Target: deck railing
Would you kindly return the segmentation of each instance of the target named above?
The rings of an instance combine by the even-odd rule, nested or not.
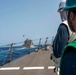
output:
[[[0,65],[4,65],[4,64],[12,61],[12,60],[17,58],[26,54],[30,54],[31,52],[35,52],[36,50],[36,52],[41,49],[43,49],[47,51],[47,46],[50,45],[51,45],[52,39],[51,37],[48,37],[44,38],[36,39],[32,40],[33,42],[33,47],[27,48],[28,47],[24,47],[22,46],[24,42],[13,43],[1,46],[0,47]],[[22,44],[19,46],[17,45]],[[4,50],[1,50],[2,49]]]

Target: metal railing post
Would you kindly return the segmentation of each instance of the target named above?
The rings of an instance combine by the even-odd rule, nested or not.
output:
[[[12,59],[12,55],[13,43],[11,43],[10,46],[10,62]]]
[[[45,50],[47,50],[47,47],[48,37],[46,37],[45,44]]]
[[[51,45],[53,45],[54,37],[54,35],[52,38]]]
[[[38,51],[40,49],[41,43],[41,37],[39,40]]]

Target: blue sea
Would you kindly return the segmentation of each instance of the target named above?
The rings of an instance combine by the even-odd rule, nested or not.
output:
[[[8,62],[10,62],[10,58],[12,60],[20,57],[21,56],[28,54],[35,51],[37,48],[38,50],[38,45],[35,45],[33,49],[32,47],[31,49],[20,46],[17,46],[13,47],[11,56],[10,53],[9,47],[0,47],[0,65],[2,65]]]

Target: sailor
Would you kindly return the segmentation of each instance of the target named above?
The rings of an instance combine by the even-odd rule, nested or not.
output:
[[[53,52],[52,57],[55,63],[55,67],[58,68],[59,68],[60,62],[60,61],[64,47],[69,43],[71,42],[76,38],[75,33],[72,32],[69,27],[67,21],[67,16],[66,11],[63,10],[63,9],[65,6],[66,0],[62,0],[59,5],[58,11],[60,14],[61,19],[62,21],[59,26],[57,32],[57,33],[53,42],[53,46],[52,44],[53,48]]]
[[[76,75],[76,38],[74,41],[67,45],[64,49],[61,60],[60,67],[60,75]],[[64,10],[66,10],[67,16],[68,24],[70,28],[73,32],[76,32],[76,0],[67,0],[66,3],[66,7],[65,5]]]

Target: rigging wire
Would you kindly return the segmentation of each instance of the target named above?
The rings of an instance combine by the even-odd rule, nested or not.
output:
[[[13,43],[13,45],[24,43],[24,41],[21,42]],[[9,46],[12,44],[7,44],[5,45],[0,46],[0,47]],[[36,41],[40,39],[39,37],[39,39],[34,39],[31,41]],[[46,39],[47,37],[45,38],[41,38],[41,41],[42,40]],[[51,38],[53,37],[48,37],[49,38],[47,39]]]

